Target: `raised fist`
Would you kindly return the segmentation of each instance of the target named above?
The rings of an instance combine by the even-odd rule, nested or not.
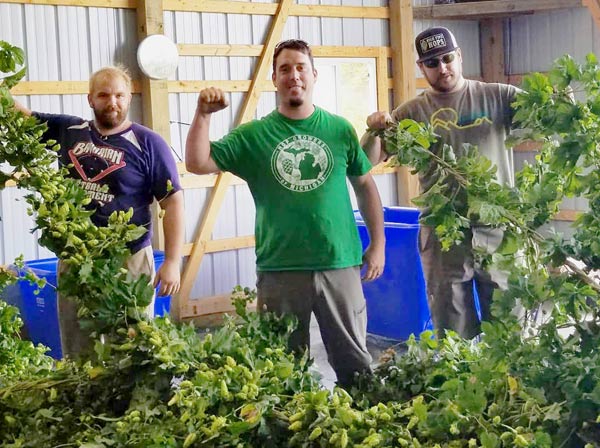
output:
[[[200,95],[199,93],[197,108],[200,113],[209,114],[219,111],[225,108],[229,105],[229,101],[224,93],[220,88],[211,87],[201,90]]]

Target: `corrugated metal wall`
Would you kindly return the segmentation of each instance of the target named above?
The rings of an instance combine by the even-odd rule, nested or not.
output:
[[[88,80],[89,73],[107,64],[122,63],[138,77],[135,51],[137,44],[136,11],[121,9],[8,4],[0,3],[0,39],[25,48],[29,70],[27,80]],[[578,57],[596,49],[598,33],[587,10],[577,9],[511,19],[509,23],[509,40],[508,65],[513,73],[546,69],[555,57],[568,52]],[[166,11],[164,17],[166,34],[177,43],[216,44],[263,44],[271,18],[267,16]],[[314,45],[389,46],[389,26],[387,20],[289,17],[282,38],[302,38]],[[237,283],[251,286],[254,282],[254,261],[253,248],[205,256],[192,296],[197,297],[224,293]],[[17,200],[22,193],[14,189],[5,189],[0,197],[0,261],[9,262],[22,252],[27,260],[49,256],[48,252],[38,247],[35,236],[25,232],[31,225],[31,219],[26,216],[24,202]],[[248,57],[181,57],[175,80],[245,80],[250,78],[257,59]],[[238,185],[230,188],[214,231],[214,238],[249,235],[253,232],[254,205],[246,186]],[[479,28],[477,21],[415,21],[415,33],[428,26],[442,24],[452,29],[460,42],[465,58],[465,74],[472,77],[480,74]],[[181,159],[188,128],[195,108],[196,94],[169,94],[172,145],[177,158]],[[34,110],[69,113],[90,118],[90,112],[85,95],[38,95],[19,99]],[[186,240],[192,241],[210,189],[186,190]],[[239,110],[243,97],[243,93],[231,93],[231,108],[214,117],[210,138],[218,138],[230,129]],[[395,204],[397,200],[395,177],[391,175],[378,175],[377,181],[384,204]],[[300,1],[304,4],[386,6],[386,0]],[[275,93],[263,93],[258,106],[256,117],[264,116],[276,106]],[[141,115],[141,101],[137,94],[132,105],[131,118],[139,122]],[[413,4],[419,6],[433,4],[433,0],[415,0]]]

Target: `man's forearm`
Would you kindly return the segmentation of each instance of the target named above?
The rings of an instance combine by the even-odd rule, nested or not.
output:
[[[14,108],[22,113],[27,116],[31,116],[33,112],[18,101],[13,98],[11,94],[11,98],[13,99],[14,104]]]
[[[184,241],[185,223],[183,193],[182,191],[178,191],[162,201],[161,206],[165,212],[163,219],[163,228],[165,240],[165,260],[180,261],[182,257],[182,250]]]
[[[204,114],[196,111],[194,118],[190,127],[186,141],[185,160],[187,170],[193,173],[200,174],[210,173],[216,171],[214,164],[211,159],[210,154],[210,141],[209,136],[210,118],[211,114]]]
[[[371,163],[374,166],[385,160],[386,156],[382,143],[381,139],[369,132],[366,132],[362,137],[360,143],[361,146],[365,152]]]
[[[383,210],[382,204],[374,181],[371,176],[369,180],[355,190],[359,209],[368,231],[371,245],[384,246],[385,240]]]

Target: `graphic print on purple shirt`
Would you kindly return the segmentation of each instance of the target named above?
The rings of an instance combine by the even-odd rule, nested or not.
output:
[[[134,212],[131,222],[150,229],[143,237],[129,245],[132,253],[149,244],[151,239],[151,218],[150,205],[154,198],[160,200],[181,189],[176,165],[169,146],[159,135],[149,129],[134,123],[126,130],[120,133],[107,136],[101,135],[90,122],[74,116],[35,113],[36,117],[49,125],[45,138],[57,140],[61,145],[59,159],[62,166],[68,166],[72,177],[80,180],[81,184],[92,200],[90,208],[94,210],[93,221],[97,226],[105,226],[111,213],[117,210],[127,210],[132,207]],[[168,188],[169,180],[174,189]]]
[[[82,180],[81,184],[93,201],[96,201],[103,207],[114,199],[114,195],[103,191],[99,182],[107,176],[115,171],[125,167],[126,165],[124,154],[122,150],[106,146],[97,147],[94,143],[88,142],[78,142],[72,149],[68,150],[68,155],[71,162]]]

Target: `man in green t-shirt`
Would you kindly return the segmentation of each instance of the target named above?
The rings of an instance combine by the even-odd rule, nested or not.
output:
[[[313,105],[312,95],[317,76],[310,48],[305,41],[289,40],[277,44],[274,54],[272,79],[279,96],[279,107],[264,118],[241,125],[218,141],[209,142],[210,115],[228,106],[228,99],[220,89],[212,88],[202,90],[186,144],[186,169],[198,174],[227,170],[247,181],[256,205],[256,240],[258,309],[296,315],[299,322],[297,330],[291,335],[290,348],[303,350],[309,347],[309,328],[311,312],[315,313],[330,362],[341,385],[351,385],[355,372],[368,371],[371,359],[366,347],[366,306],[361,283],[360,265],[364,266],[363,281],[375,280],[383,273],[385,242],[381,201],[374,181],[369,173],[371,165],[359,144],[355,131],[348,121]],[[369,230],[370,244],[363,255],[346,182],[347,177],[355,191],[359,208]]]
[[[435,27],[424,30],[416,37],[415,44],[419,57],[417,64],[430,87],[415,98],[401,105],[390,114],[386,111],[375,112],[368,117],[367,126],[382,129],[406,118],[430,124],[439,138],[432,151],[440,151],[444,144],[451,145],[459,158],[463,155],[463,142],[478,146],[479,152],[497,166],[497,182],[512,186],[514,181],[513,152],[505,147],[505,140],[512,124],[512,113],[511,106],[518,89],[512,85],[483,82],[465,79],[462,73],[462,53],[453,34],[447,28]],[[496,250],[502,240],[502,230],[472,225],[471,232],[467,232],[463,243],[444,253],[432,227],[421,226],[419,238],[419,247],[427,289],[428,301],[434,327],[439,330],[452,329],[465,338],[471,338],[480,333],[480,322],[475,308],[473,282],[477,286],[482,320],[490,320],[490,306],[494,288],[505,285],[506,279],[505,273],[496,272],[488,273],[474,263],[472,247],[476,245],[490,251]],[[372,163],[378,163],[388,157],[379,139],[367,133],[360,142]],[[421,192],[427,191],[438,180],[427,172],[419,176]],[[421,214],[427,214],[427,208]]]

